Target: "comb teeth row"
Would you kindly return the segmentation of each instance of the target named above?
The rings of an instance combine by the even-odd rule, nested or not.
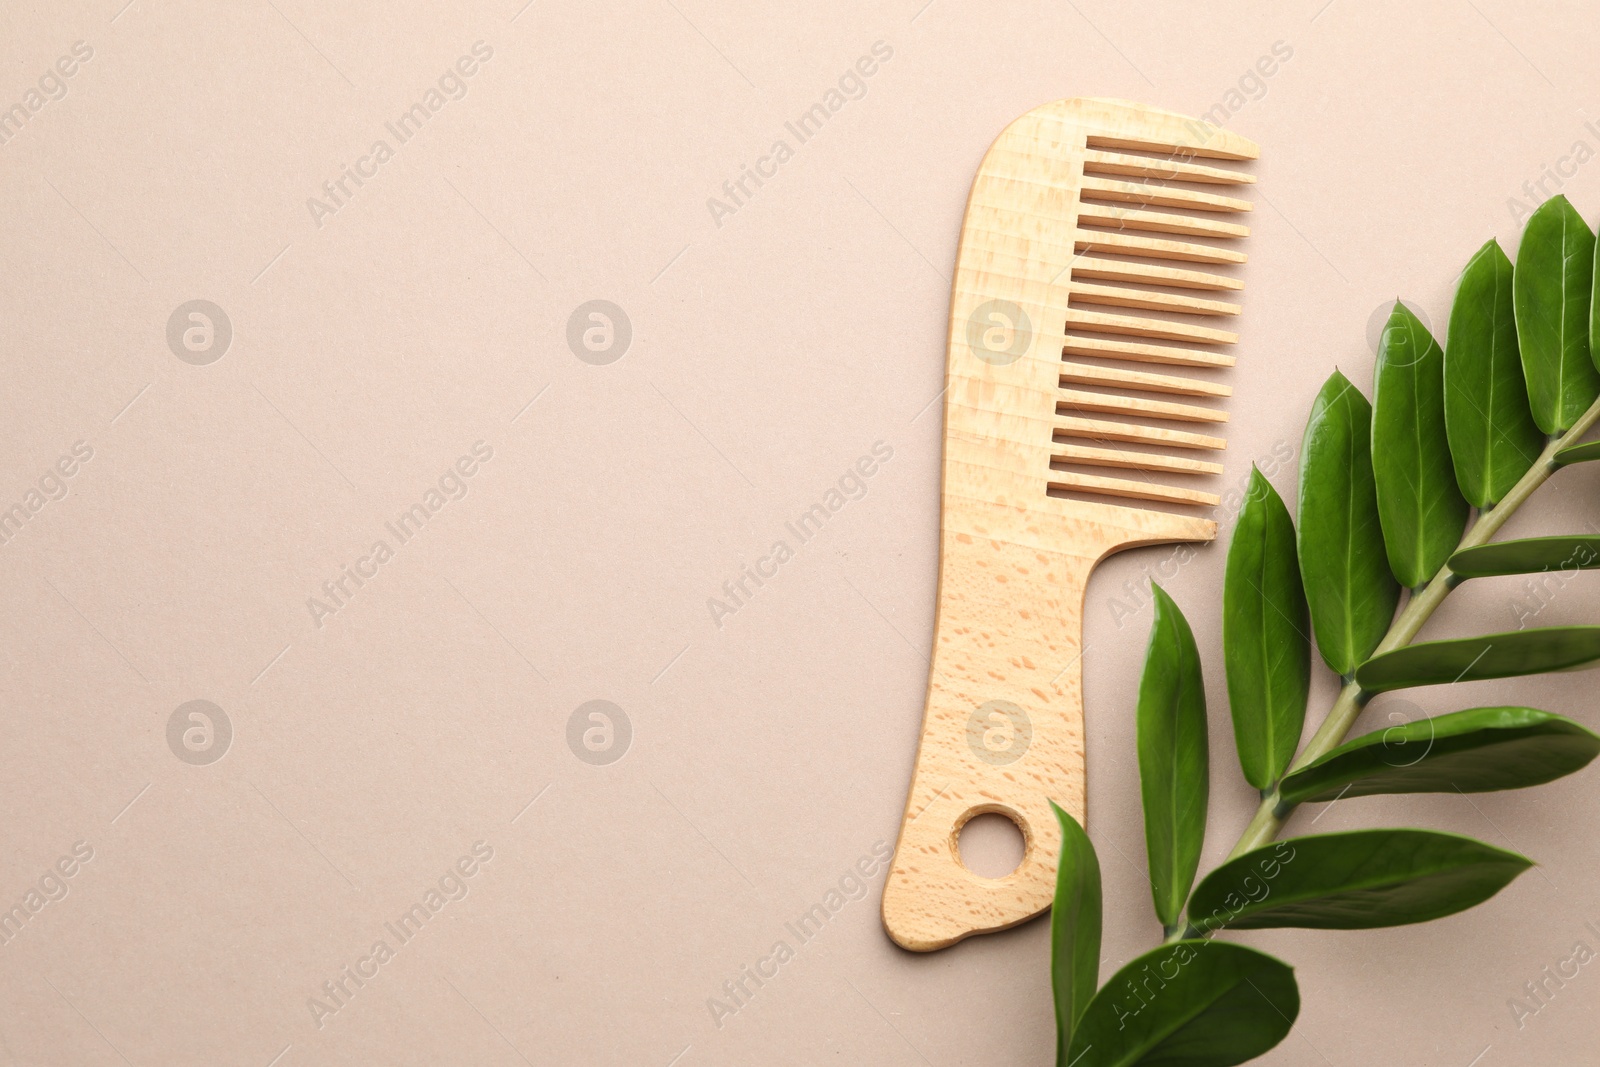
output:
[[[1237,218],[1252,209],[1250,202],[1223,194],[1215,187],[1247,185],[1255,179],[1245,172],[1196,162],[1196,152],[1091,136],[1085,154],[1064,324],[1065,337],[1048,488],[1056,495],[1118,498],[1190,506],[1217,506],[1217,495],[1176,483],[1191,476],[1220,474],[1222,467],[1193,453],[1224,448],[1226,441],[1191,427],[1227,422],[1226,412],[1202,402],[1230,396],[1228,386],[1204,378],[1134,369],[1140,363],[1204,369],[1232,366],[1235,359],[1222,349],[1237,342],[1237,333],[1217,327],[1217,320],[1239,314],[1239,304],[1201,294],[1237,292],[1241,281],[1206,267],[1226,269],[1247,259],[1234,245],[1250,231]]]

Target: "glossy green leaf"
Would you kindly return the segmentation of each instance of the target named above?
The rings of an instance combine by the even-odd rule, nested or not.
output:
[[[1533,421],[1518,347],[1513,296],[1513,266],[1496,240],[1490,239],[1474,255],[1463,272],[1452,307],[1444,357],[1445,422],[1457,483],[1466,502],[1483,509],[1501,500],[1542,451],[1545,437]]]
[[[1157,917],[1166,928],[1176,925],[1196,872],[1203,840],[1208,799],[1208,736],[1204,687],[1200,659],[1192,631],[1180,610],[1163,589],[1153,584],[1154,617],[1142,675],[1137,708],[1137,746],[1151,885]]]
[[[1215,940],[1186,940],[1164,945],[1133,960],[1109,980],[1085,1011],[1069,1048],[1068,1062],[1075,1067],[1229,1067],[1256,1058],[1277,1045],[1289,1032],[1299,1012],[1300,998],[1292,967],[1246,946]]]
[[[1584,669],[1600,664],[1600,625],[1529,629],[1458,639],[1427,642],[1403,647],[1370,660],[1357,671],[1356,679],[1365,690],[1376,692],[1419,686]]]
[[[1377,500],[1388,561],[1395,578],[1406,588],[1418,588],[1434,576],[1460,540],[1470,509],[1457,484],[1445,425],[1444,352],[1411,310],[1397,300],[1380,340],[1375,377],[1372,424],[1372,450]]]
[[[1533,417],[1540,430],[1549,436],[1569,429],[1600,392],[1600,376],[1591,360],[1590,341],[1595,236],[1565,197],[1559,194],[1539,206],[1526,222],[1513,275],[1514,307],[1520,351]]]
[[[1315,400],[1305,434],[1300,474],[1297,529],[1299,562],[1319,653],[1331,669],[1347,676],[1375,649],[1389,626],[1399,597],[1399,587],[1388,567],[1379,517],[1371,453],[1371,407],[1361,393],[1337,371],[1326,382]]]
[[[1544,572],[1552,570],[1565,572],[1589,569],[1600,569],[1600,536],[1579,535],[1575,536],[1552,536],[1503,541],[1463,550],[1452,556],[1449,562],[1452,572],[1463,578]]]
[[[1591,265],[1591,285],[1589,309],[1589,325],[1588,336],[1591,360],[1595,363],[1596,368],[1600,370],[1600,348],[1595,347],[1600,340],[1600,318],[1596,317],[1600,309],[1600,274],[1594,270],[1595,264],[1600,261],[1600,243],[1591,246],[1594,250]]]
[[[1237,749],[1245,779],[1259,790],[1269,789],[1291,762],[1301,736],[1310,681],[1309,617],[1297,559],[1294,524],[1281,498],[1259,470],[1254,469],[1228,552],[1223,593],[1223,643],[1228,693]]]
[[[1594,441],[1566,447],[1557,451],[1551,460],[1557,468],[1577,463],[1592,461],[1600,459],[1600,441]]]
[[[1477,792],[1521,788],[1545,783],[1582,769],[1600,752],[1600,737],[1574,722],[1557,715],[1528,707],[1485,707],[1422,719],[1368,734],[1345,743],[1283,781],[1279,794],[1286,805],[1372,795],[1431,792]]]
[[[1102,927],[1102,900],[1101,877],[1096,852],[1081,825],[1052,801],[1051,805],[1061,826],[1063,840],[1051,919],[1052,979],[1058,1034],[1057,1067],[1068,1067],[1067,1051],[1075,1025],[1097,990]]]
[[[1461,911],[1487,900],[1532,864],[1527,858],[1463,836],[1415,829],[1378,829],[1292,838],[1249,852],[1219,866],[1197,886],[1189,905],[1189,922],[1200,929],[1290,927],[1333,929],[1370,929],[1428,921]]]

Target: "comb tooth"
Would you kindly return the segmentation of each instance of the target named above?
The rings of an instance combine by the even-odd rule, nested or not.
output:
[[[1157,291],[1087,284],[1074,282],[1069,297],[1086,303],[1217,316],[1238,315],[1241,309],[1237,304]]]
[[[1065,317],[1068,333],[1075,326],[1083,330],[1148,337],[1167,340],[1189,341],[1203,343],[1230,344],[1238,342],[1237,333],[1179,322],[1074,310],[1069,308]]]
[[[1080,205],[1079,222],[1116,228],[1194,236],[1225,238],[1241,238],[1249,235],[1249,227],[1212,218],[1198,217],[1133,208],[1123,208],[1089,202]]]
[[[1165,502],[1217,506],[1221,499],[1215,495],[1196,490],[1179,488],[1153,483],[1051,470],[1048,479],[1048,485],[1052,488],[1083,491],[1115,496]]]
[[[1054,423],[1054,432],[1061,435],[1102,441],[1118,441],[1134,443],[1147,443],[1187,448],[1219,450],[1225,448],[1225,440],[1214,436],[1131,423],[1080,418],[1058,414]]]
[[[1080,182],[1081,195],[1087,198],[1109,200],[1167,207],[1180,207],[1200,210],[1242,212],[1253,210],[1250,201],[1171,186],[1160,186],[1093,176],[1086,174]]]
[[[1215,247],[1201,244],[1137,236],[1124,232],[1079,229],[1074,234],[1075,250],[1080,251],[1096,250],[1161,259],[1216,264],[1243,263],[1247,260],[1246,254],[1235,249]]]
[[[1067,335],[1064,340],[1063,353],[1180,366],[1213,367],[1232,367],[1236,361],[1232,355],[1174,346],[1152,344],[1078,335]]]
[[[1071,266],[1072,276],[1118,281],[1126,281],[1204,290],[1242,290],[1243,282],[1234,278],[1201,271],[1171,267],[1131,260],[1106,259],[1079,255]]]
[[[1057,409],[1074,409],[1083,411],[1122,414],[1188,422],[1209,422],[1220,423],[1228,421],[1227,413],[1220,410],[1184,404],[1111,394],[1103,394],[1063,388]]]
[[[1190,163],[1171,158],[1154,158],[1090,149],[1084,155],[1086,174],[1113,174],[1189,181],[1210,184],[1250,184],[1255,182],[1255,177],[1248,173]]]
[[[1229,397],[1232,389],[1224,384],[1177,376],[1157,374],[1120,368],[1110,368],[1068,362],[1064,364],[1060,377],[1062,383],[1073,383],[1131,387],[1143,391],[1195,396]]]
[[[1222,464],[1183,457],[1176,457],[1153,453],[1109,449],[1059,442],[1051,459],[1061,462],[1166,472],[1215,475],[1223,473]]]
[[[1117,149],[1158,154],[1164,158],[1192,158],[1201,157],[1231,161],[1247,161],[1258,159],[1258,150],[1256,146],[1240,139],[1236,141],[1237,147],[1233,149],[1223,147],[1223,142],[1215,142],[1209,134],[1200,144],[1182,144],[1150,137],[1137,136],[1137,131],[1128,130],[1120,134],[1086,133],[1085,142],[1090,149]]]

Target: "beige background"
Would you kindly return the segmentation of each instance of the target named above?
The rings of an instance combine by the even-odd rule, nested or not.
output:
[[[1223,102],[1232,127],[1263,145],[1225,484],[1299,434],[1311,397],[1333,365],[1370,382],[1369,318],[1399,292],[1443,326],[1454,275],[1486,236],[1516,244],[1511,198],[1565,155],[1600,148],[1600,32],[1587,6],[1506,2],[1226,4],[802,3],[761,10],[709,0],[643,0],[616,5],[480,0],[457,3],[6,1],[0,9],[0,107],[17,103],[80,40],[94,53],[0,150],[5,388],[0,394],[0,507],[19,502],[79,440],[94,454],[0,552],[3,718],[0,908],[19,902],[79,840],[94,855],[0,952],[0,1061],[9,1064],[1044,1064],[1053,1041],[1044,922],[920,957],[893,948],[876,918],[882,874],[720,1028],[705,1003],[897,828],[919,722],[934,601],[939,416],[948,277],[968,183],[990,138],[1022,111],[1063,95],[1118,95],[1196,114]],[[1423,927],[1368,933],[1267,932],[1247,938],[1298,966],[1306,1007],[1272,1065],[1582,1063],[1594,1058],[1600,974],[1583,970],[1519,1030],[1507,1002],[1600,925],[1599,777],[1594,772],[1527,794],[1349,801],[1295,820],[1322,829],[1405,823],[1462,831],[1526,852],[1543,864],[1479,910]],[[1104,565],[1087,595],[1091,820],[1110,899],[1103,975],[1153,943],[1129,716],[1150,611],[1119,619],[1112,603],[1171,553],[1150,548]],[[1220,544],[1165,583],[1192,618],[1210,668],[1215,772],[1208,865],[1226,851],[1254,804],[1233,757],[1219,669]],[[878,440],[894,454],[851,505],[719,629],[706,604]],[[705,204],[879,40],[894,54],[812,141],[719,227]],[[428,526],[319,627],[306,605],[479,440],[494,452]],[[1417,693],[1428,712],[1519,698],[1596,724],[1591,675]],[[581,762],[567,744],[568,716],[593,698],[615,702],[632,723],[631,747],[609,766]],[[633,337],[620,361],[591,366],[567,348],[568,316],[592,298],[624,308]],[[234,335],[221,359],[196,367],[168,349],[168,316],[193,298],[224,308]],[[168,748],[168,720],[190,699],[214,700],[233,725],[225,757],[195,766]],[[1565,472],[1513,533],[1573,530],[1595,519],[1596,473]],[[1471,585],[1436,618],[1436,634],[1514,626],[1518,581]],[[481,840],[494,854],[408,945],[385,930]],[[480,40],[493,54],[407,144],[384,130]],[[382,937],[395,955],[319,1028],[306,1001]],[[381,137],[395,153],[320,227],[305,203]],[[1539,622],[1595,619],[1586,576],[1557,594]],[[1600,164],[1562,181],[1585,216],[1600,214]],[[1281,40],[1293,57],[1259,84],[1245,76]],[[1417,710],[1386,697],[1367,721]]]

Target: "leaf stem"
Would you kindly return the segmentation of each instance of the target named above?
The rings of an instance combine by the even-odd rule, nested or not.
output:
[[[1579,440],[1600,418],[1600,399],[1596,400],[1566,433],[1551,436],[1541,454],[1500,502],[1480,513],[1460,541],[1456,552],[1487,543],[1528,498],[1560,467],[1554,462],[1555,453]],[[1342,744],[1372,695],[1353,680],[1347,680],[1317,731],[1288,769],[1292,772],[1305,767]],[[1453,588],[1462,580],[1446,564],[1428,584],[1410,597],[1375,650],[1375,656],[1410,643]],[[1232,859],[1261,846],[1277,836],[1293,809],[1283,805],[1276,786],[1263,800],[1227,859]]]

